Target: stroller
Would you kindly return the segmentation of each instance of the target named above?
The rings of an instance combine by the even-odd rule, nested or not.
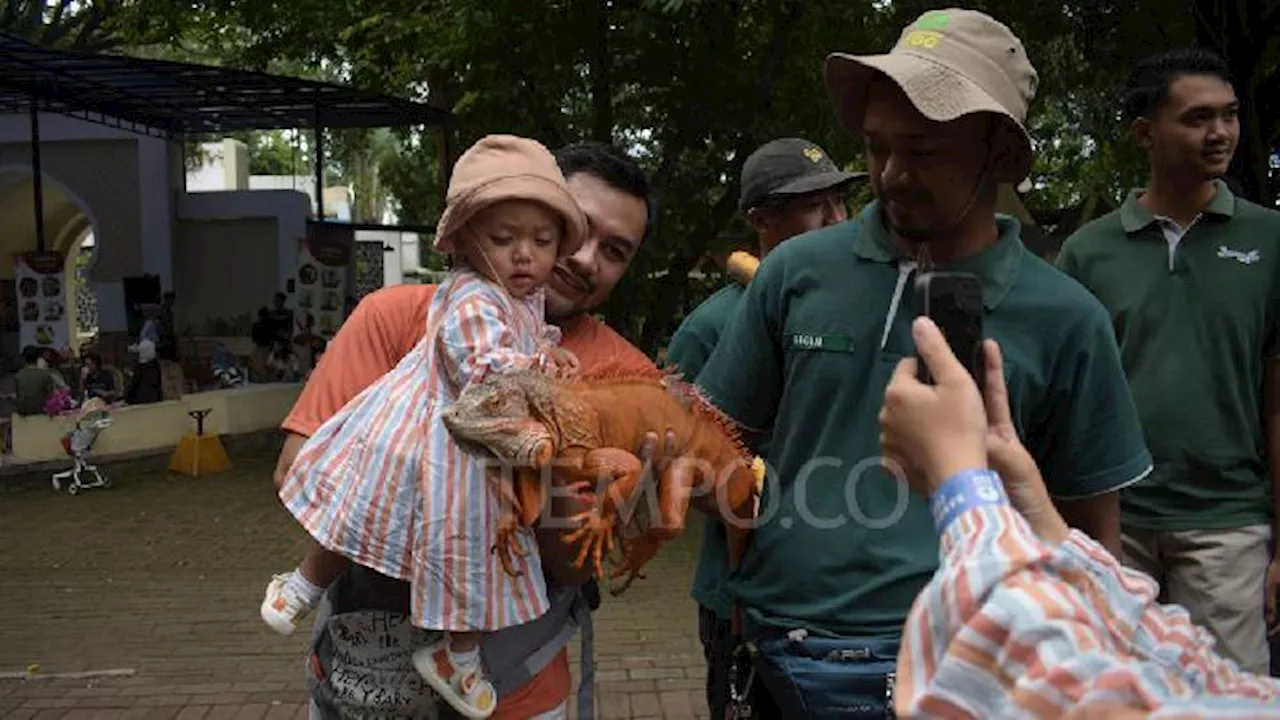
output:
[[[62,437],[61,442],[65,452],[73,459],[74,464],[71,469],[56,473],[52,477],[52,484],[55,490],[62,491],[62,481],[71,479],[66,489],[69,494],[74,495],[83,489],[111,486],[111,481],[102,475],[96,466],[87,462],[88,456],[100,432],[111,424],[106,404],[99,397],[86,402],[77,413],[74,427]],[[86,482],[82,478],[82,473],[92,473],[93,478]]]

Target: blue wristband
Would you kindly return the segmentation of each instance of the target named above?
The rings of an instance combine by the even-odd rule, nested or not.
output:
[[[998,474],[988,469],[962,471],[945,480],[930,497],[930,507],[937,530],[941,533],[961,514],[976,507],[1005,505],[1009,502]]]

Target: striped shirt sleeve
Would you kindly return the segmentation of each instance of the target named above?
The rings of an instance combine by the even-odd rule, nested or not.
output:
[[[445,368],[452,381],[460,388],[482,380],[492,373],[504,373],[516,370],[546,367],[549,361],[545,353],[528,354],[519,351],[515,335],[517,329],[505,308],[482,292],[467,293],[446,316],[440,331],[440,345],[443,350]]]
[[[1149,577],[1122,567],[1108,552],[1086,535],[1074,529],[1059,547],[1043,543],[1008,502],[965,509],[941,531],[941,568],[915,602],[905,628],[895,693],[896,712],[903,717],[954,717],[1061,716],[1084,704],[1117,703],[1166,716],[1233,717],[1275,716],[1280,702],[1280,681],[1244,673],[1212,650],[1212,636],[1191,622],[1184,608],[1157,604],[1157,586]]]

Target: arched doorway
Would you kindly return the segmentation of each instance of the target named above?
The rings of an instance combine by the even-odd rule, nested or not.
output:
[[[88,327],[80,327],[82,296],[92,298],[92,285],[87,282],[101,239],[96,231],[97,224],[86,204],[57,179],[45,173],[42,178],[45,249],[63,253],[66,262],[65,287],[62,303],[73,315],[67,343],[75,352],[86,338],[83,331],[96,332],[96,299],[88,303],[95,311],[85,317]],[[0,352],[5,370],[14,367],[19,353],[19,301],[14,279],[15,255],[38,249],[32,172],[30,166],[9,165],[0,167],[0,300]],[[82,247],[90,251],[87,256],[82,251]]]

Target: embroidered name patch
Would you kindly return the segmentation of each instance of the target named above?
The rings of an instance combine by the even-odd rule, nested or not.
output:
[[[852,352],[854,348],[853,339],[845,335],[821,334],[793,333],[786,338],[785,347],[790,350],[813,351]]]
[[[1262,255],[1257,249],[1253,249],[1246,252],[1239,250],[1229,248],[1221,244],[1218,250],[1217,257],[1225,259],[1234,259],[1243,264],[1249,265],[1262,260]]]

